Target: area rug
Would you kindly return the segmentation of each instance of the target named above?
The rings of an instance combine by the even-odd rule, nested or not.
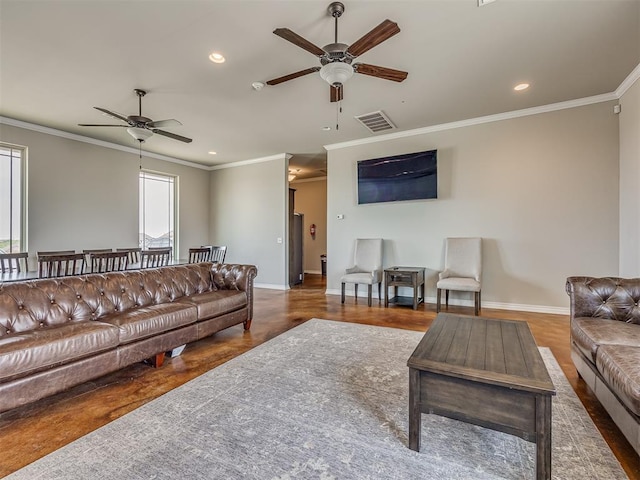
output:
[[[129,479],[325,479],[534,479],[535,445],[513,436],[433,415],[422,415],[422,452],[408,449],[408,369],[405,363],[423,335],[418,332],[313,319],[267,342],[10,475],[8,479]],[[541,350],[558,393],[553,401],[552,478],[565,480],[624,479],[626,475],[593,424],[548,348]]]

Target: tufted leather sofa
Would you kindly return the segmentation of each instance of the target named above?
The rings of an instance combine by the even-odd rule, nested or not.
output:
[[[612,277],[599,278],[587,277],[568,277],[566,285],[567,292],[570,297],[571,319],[571,341],[572,359],[580,375],[589,386],[636,451],[640,453],[640,278],[628,279]]]
[[[140,361],[160,355],[177,347],[207,336],[230,326],[243,323],[246,331],[250,328],[253,312],[253,281],[257,273],[256,266],[204,262],[187,265],[0,284],[0,411],[4,411],[42,398]]]

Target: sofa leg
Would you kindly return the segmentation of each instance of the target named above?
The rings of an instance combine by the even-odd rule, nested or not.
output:
[[[449,309],[449,291],[447,288],[445,291],[445,302],[447,310]]]
[[[372,305],[372,284],[368,284],[368,306],[371,307]]]
[[[441,309],[441,289],[438,288],[437,290],[436,307],[436,312],[439,313]]]
[[[245,331],[249,331],[251,326],[252,320],[250,319],[248,319],[243,322],[244,329]]]
[[[159,368],[163,365],[165,357],[165,352],[162,352],[157,354],[149,359],[151,365],[155,368]]]
[[[344,304],[345,302],[345,284],[343,281],[341,284],[341,303]]]

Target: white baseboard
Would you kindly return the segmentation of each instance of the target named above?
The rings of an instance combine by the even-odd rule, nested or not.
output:
[[[272,289],[275,290],[288,290],[290,289],[289,285],[272,284],[258,283],[254,283],[254,288]]]
[[[482,301],[482,307],[489,309],[509,310],[539,313],[569,315],[570,312],[568,307],[561,307],[537,305],[517,304],[497,302],[488,302]],[[449,305],[473,307],[475,303],[471,300],[450,299]],[[341,295],[341,289],[327,289],[325,292],[326,295]],[[358,297],[367,297],[367,290],[366,286],[360,286],[358,293]],[[436,302],[436,297],[427,297],[425,302],[435,304]],[[377,298],[377,290],[374,285],[373,294],[373,299]],[[353,297],[353,291],[351,290],[345,295]],[[384,295],[384,291],[381,293]]]

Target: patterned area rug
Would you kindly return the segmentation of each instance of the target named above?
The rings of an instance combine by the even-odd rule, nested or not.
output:
[[[271,340],[39,460],[8,477],[13,480],[22,479],[207,479],[519,479],[534,478],[535,444],[504,434],[433,415],[422,415],[422,451],[418,453],[408,449],[408,369],[405,363],[421,338],[423,333],[314,319]],[[626,475],[593,424],[548,349],[540,349],[558,393],[553,402],[553,479],[625,479]]]

